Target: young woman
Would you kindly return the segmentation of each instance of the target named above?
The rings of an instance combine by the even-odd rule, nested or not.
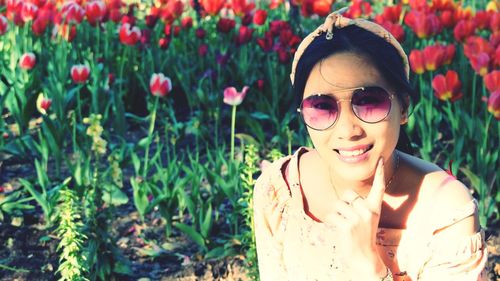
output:
[[[401,128],[407,121],[409,104],[419,99],[408,83],[409,70],[407,57],[398,42],[385,30],[377,24],[361,19],[351,20],[334,13],[327,17],[326,22],[304,39],[295,55],[291,77],[294,92],[301,102],[298,108],[315,148],[300,147],[294,154],[278,160],[264,170],[254,189],[254,217],[260,276],[262,281],[271,280],[480,280],[486,277],[484,269],[487,257],[484,235],[478,222],[476,202],[463,184],[436,166],[406,153],[409,147],[407,139]]]

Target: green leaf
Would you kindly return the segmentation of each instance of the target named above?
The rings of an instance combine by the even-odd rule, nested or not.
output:
[[[260,112],[253,112],[250,116],[256,119],[261,120],[269,120],[270,118],[271,117],[267,114]]]
[[[102,196],[102,200],[106,203],[110,205],[118,206],[121,205],[128,203],[129,199],[127,195],[118,187],[112,184],[108,184],[103,187],[105,191]]]
[[[205,218],[203,220],[201,224],[201,233],[203,237],[208,237],[208,235],[212,225],[212,206],[210,202],[208,202],[208,208],[205,214]]]
[[[205,251],[207,251],[207,247],[204,239],[202,235],[196,231],[193,227],[182,223],[174,223],[174,227],[178,228],[180,230],[185,234],[193,241]]]

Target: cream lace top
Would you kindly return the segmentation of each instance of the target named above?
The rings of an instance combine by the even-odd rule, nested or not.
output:
[[[254,187],[254,220],[260,278],[264,281],[291,280],[295,281],[310,280],[353,280],[344,273],[342,262],[336,258],[335,251],[336,244],[343,243],[330,238],[335,230],[325,224],[315,221],[305,213],[299,178],[298,159],[302,153],[307,152],[308,148],[300,147],[295,154],[278,160],[265,169]],[[415,211],[408,219],[408,229],[399,229],[379,228],[376,239],[380,256],[394,274],[394,280],[414,281],[419,280],[465,280],[469,281],[486,280],[485,264],[487,259],[487,254],[482,230],[471,236],[457,237],[451,241],[440,241],[433,235],[434,231],[453,224],[476,213],[477,204],[474,199],[460,209],[429,216],[432,205]]]

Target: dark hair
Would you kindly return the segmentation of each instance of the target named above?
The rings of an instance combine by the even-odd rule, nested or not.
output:
[[[314,40],[305,50],[297,64],[294,79],[293,92],[298,104],[302,101],[306,82],[312,69],[319,61],[337,53],[348,52],[354,53],[365,56],[378,71],[382,76],[395,90],[399,101],[405,111],[409,110],[410,105],[409,101],[415,104],[418,102],[418,95],[411,86],[406,76],[403,60],[395,47],[379,36],[355,25],[351,25],[340,29],[333,29],[333,40],[326,40],[325,35],[318,36]],[[410,141],[402,127],[396,148],[402,151],[412,154],[413,150],[411,147]]]

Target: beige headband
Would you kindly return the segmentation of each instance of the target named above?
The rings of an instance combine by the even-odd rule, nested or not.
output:
[[[292,63],[292,70],[290,76],[292,85],[294,84],[295,72],[299,60],[305,50],[313,41],[317,37],[326,32],[326,39],[330,40],[334,38],[333,29],[334,27],[338,29],[346,27],[351,25],[355,25],[373,33],[384,39],[395,47],[400,55],[402,57],[406,74],[406,78],[409,79],[409,65],[407,56],[399,43],[390,32],[389,32],[381,26],[373,22],[361,18],[355,19],[350,19],[342,16],[341,13],[347,10],[347,7],[339,10],[328,15],[324,23],[317,28],[303,39],[294,55],[294,59]]]

